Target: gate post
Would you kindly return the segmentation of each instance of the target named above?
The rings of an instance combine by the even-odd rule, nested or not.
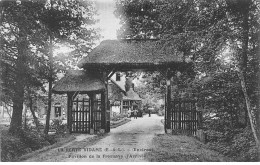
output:
[[[106,116],[107,112],[108,98],[108,87],[107,72],[105,71],[104,70],[102,74],[103,77],[103,81],[105,85],[105,89],[104,92],[101,93],[101,104],[102,108],[101,115],[101,128],[100,133],[104,133],[107,132],[107,121],[106,123],[107,116],[106,118],[107,114]]]
[[[90,133],[91,135],[94,134],[94,116],[93,118],[94,114],[94,111],[95,107],[93,106],[95,106],[94,102],[96,95],[97,94],[91,93],[87,95],[89,95],[89,110],[90,116],[89,114],[90,126]]]
[[[166,133],[172,134],[170,133],[172,133],[171,122],[171,76],[170,69],[168,69],[166,75],[167,80],[166,81],[167,88],[166,93],[166,117],[167,115],[166,122]]]
[[[71,122],[72,108],[72,98],[73,94],[69,92],[67,94],[67,128],[71,134]]]
[[[101,114],[101,128],[100,133],[105,133],[106,123],[106,93],[105,95],[106,91],[105,89],[105,91],[101,93],[101,107],[102,105]]]
[[[110,107],[110,101],[107,99],[108,100],[107,105],[106,118],[106,131],[107,133],[110,132],[110,113],[111,115],[110,110],[111,110]]]

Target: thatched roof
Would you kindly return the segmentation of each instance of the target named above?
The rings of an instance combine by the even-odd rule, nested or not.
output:
[[[120,101],[123,100],[124,95],[125,91],[113,80],[112,79],[110,84],[109,82],[108,89],[108,99],[109,99],[111,104],[112,104],[116,101]]]
[[[104,66],[110,67],[131,68],[136,68],[141,67],[143,68],[148,67],[153,68],[154,66],[158,67],[159,66],[171,66],[175,65],[175,67],[183,63],[182,58],[182,54],[177,52],[170,48],[162,48],[157,42],[153,41],[140,42],[134,41],[130,42],[126,42],[115,40],[108,40],[104,41],[90,52],[89,55],[81,60],[78,65],[81,68],[90,68]]]
[[[130,100],[141,101],[141,99],[137,93],[132,89],[134,88],[130,88],[129,91],[126,92],[126,96],[123,97],[123,100]]]
[[[54,93],[58,93],[60,94],[68,92],[77,92],[75,91],[81,92],[100,91],[105,89],[105,84],[103,83],[98,75],[99,74],[84,71],[82,70],[71,70],[67,72],[66,75],[57,82],[56,83],[52,90],[53,90]]]

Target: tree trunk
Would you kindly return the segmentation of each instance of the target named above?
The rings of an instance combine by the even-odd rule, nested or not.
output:
[[[5,119],[4,118],[4,106],[2,104],[1,109],[1,118]]]
[[[12,115],[11,120],[9,131],[10,133],[15,134],[19,132],[22,128],[22,120],[23,104],[23,95],[19,95],[22,96],[18,99],[17,100],[18,95],[17,94],[16,98],[13,99],[13,111]]]
[[[35,114],[35,110],[34,112],[33,107],[32,97],[30,96],[29,95],[29,99],[30,103],[29,101],[30,106],[29,104],[30,108],[29,106],[31,112],[33,116],[37,131],[39,132],[40,131],[39,127],[39,123],[38,119]]]
[[[27,127],[27,117],[26,116],[27,110],[25,106],[23,106],[23,109],[24,113],[23,111],[24,115],[23,113],[24,119],[24,129],[28,128]]]
[[[246,80],[247,70],[248,56],[248,52],[249,32],[249,8],[250,2],[249,2],[245,4],[244,9],[242,13],[243,14],[242,23],[242,27],[243,31],[242,36],[242,53],[239,60],[240,62],[240,66],[238,74],[240,80],[241,86],[244,96],[246,104],[247,112],[250,124],[255,141],[258,148],[258,151],[260,151],[259,137],[258,136],[257,132],[256,117],[253,111],[248,93],[247,94]]]
[[[49,85],[48,100],[48,106],[46,118],[46,123],[44,133],[47,134],[48,134],[49,130],[50,120],[51,107],[51,103],[52,91],[51,93],[52,86],[52,82],[53,81],[49,80]]]
[[[19,132],[22,127],[22,119],[23,109],[24,93],[23,82],[19,81],[19,78],[18,78],[16,88],[18,88],[18,90],[15,95],[13,99],[13,109],[11,121],[10,125],[9,132],[15,134]],[[17,84],[21,84],[21,86],[19,85]],[[19,77],[18,75],[17,77]]]
[[[251,105],[249,96],[248,96],[247,92],[246,85],[243,73],[241,72],[239,72],[239,77],[241,84],[242,89],[246,103],[246,107],[248,112],[248,115],[251,127],[257,146],[259,146],[259,139],[257,135],[257,129],[256,129],[257,127],[255,119],[256,116],[254,116]]]
[[[48,82],[49,82],[48,100],[48,106],[46,118],[46,123],[44,133],[45,134],[47,135],[49,131],[50,119],[51,108],[52,94],[52,89],[53,73],[52,71],[53,67],[53,54],[52,45],[53,47],[52,39],[53,41],[51,31],[50,34],[50,53],[49,57],[50,63],[49,78]]]
[[[245,110],[245,114],[244,118],[245,122],[244,123],[244,127],[247,127],[248,123],[248,112],[245,104],[244,112]]]
[[[14,89],[15,93],[12,99],[13,103],[13,109],[11,121],[10,125],[9,132],[13,134],[18,134],[20,131],[22,127],[22,115],[23,111],[24,93],[25,81],[26,75],[25,77],[26,69],[26,65],[25,67],[26,61],[27,45],[26,37],[22,36],[25,34],[22,32],[20,32],[17,45],[18,52],[18,56],[16,62],[16,74],[14,77],[15,85]]]

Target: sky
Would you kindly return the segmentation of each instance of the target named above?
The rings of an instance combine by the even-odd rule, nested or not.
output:
[[[116,32],[120,27],[119,20],[120,19],[117,19],[113,13],[115,9],[115,1],[117,0],[92,0],[96,3],[95,4],[97,11],[98,14],[96,18],[97,19],[99,20],[94,27],[100,29],[101,38],[100,39],[97,43],[97,46],[101,41],[110,39],[112,40],[117,39]],[[54,50],[54,54],[61,53],[66,53],[71,51],[70,47],[62,46],[58,49]]]
[[[120,27],[119,23],[119,19],[116,18],[113,13],[115,9],[115,0],[94,0],[96,3],[96,7],[98,11],[98,16],[96,17],[100,20],[99,21],[96,26],[101,29],[101,37],[102,35],[101,41],[103,40],[112,39],[116,39],[116,32]]]

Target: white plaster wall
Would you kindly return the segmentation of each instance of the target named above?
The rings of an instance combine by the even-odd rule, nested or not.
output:
[[[112,109],[112,113],[118,113],[119,115],[120,111],[120,106],[113,106],[111,107]]]

